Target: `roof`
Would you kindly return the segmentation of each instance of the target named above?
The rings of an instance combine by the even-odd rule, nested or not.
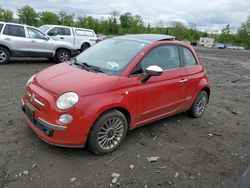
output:
[[[0,21],[1,24],[9,24],[14,25],[27,26],[26,24],[17,23],[11,22]]]
[[[145,42],[150,43],[158,41],[167,40],[173,40],[176,38],[173,36],[168,35],[156,34],[135,34],[131,35],[126,35],[120,36],[117,38],[129,39],[134,40],[141,41]]]

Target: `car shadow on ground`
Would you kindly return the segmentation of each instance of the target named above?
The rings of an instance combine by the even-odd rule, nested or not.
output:
[[[162,128],[165,129],[171,128],[171,126],[175,126],[181,122],[183,122],[187,119],[191,119],[185,114],[187,113],[182,113],[176,115],[159,120],[145,125],[137,128],[133,130],[129,131],[124,141],[119,148],[116,151],[112,152],[116,154],[118,153],[125,152],[127,149],[126,145],[130,145],[134,143],[140,143],[140,140],[141,136],[145,136],[151,139],[154,139],[157,135],[162,133]],[[65,156],[70,156],[71,159],[75,159],[85,157],[98,157],[98,155],[96,155],[90,151],[87,147],[81,148],[59,147],[60,146],[51,145],[45,142],[38,137],[31,129],[27,127],[27,131],[28,137],[31,141],[29,141],[38,146],[43,152],[48,153],[54,153],[55,155],[64,157]],[[107,157],[114,154],[111,153],[106,155]],[[176,129],[176,134],[178,134],[179,129]]]

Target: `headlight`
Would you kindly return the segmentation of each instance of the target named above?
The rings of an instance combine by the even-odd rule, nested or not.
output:
[[[33,76],[31,76],[28,80],[26,84],[28,86],[33,80],[35,76],[34,74]]]
[[[79,98],[79,97],[76,93],[72,92],[68,92],[63,94],[58,98],[56,103],[57,107],[58,108],[62,110],[68,109],[70,108],[78,102]]]

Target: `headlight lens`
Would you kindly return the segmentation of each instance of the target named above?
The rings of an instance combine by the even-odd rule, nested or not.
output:
[[[68,109],[70,108],[78,102],[79,98],[79,97],[76,93],[72,92],[68,92],[63,94],[58,98],[56,103],[57,107],[58,108],[62,110]]]
[[[35,76],[34,74],[33,76],[31,76],[28,80],[26,84],[28,86],[33,80]]]

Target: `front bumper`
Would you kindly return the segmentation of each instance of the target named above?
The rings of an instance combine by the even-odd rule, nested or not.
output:
[[[58,146],[67,147],[84,147],[83,140],[78,137],[73,136],[72,131],[66,126],[55,124],[45,120],[44,118],[40,117],[36,114],[40,114],[34,108],[34,106],[27,101],[25,103],[22,99],[22,104],[21,106],[23,118],[24,120],[33,131],[44,141],[50,144]]]

